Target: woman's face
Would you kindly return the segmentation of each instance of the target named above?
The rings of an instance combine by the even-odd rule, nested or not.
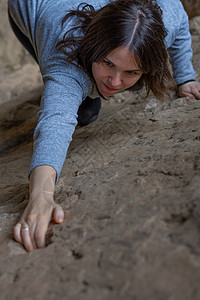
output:
[[[108,97],[113,95],[134,85],[140,78],[142,74],[142,70],[138,66],[133,56],[128,48],[120,46],[109,53],[101,62],[92,64],[92,72],[99,91],[103,96]]]

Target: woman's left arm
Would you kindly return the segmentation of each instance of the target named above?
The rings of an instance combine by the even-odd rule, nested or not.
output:
[[[188,96],[193,99],[200,99],[200,82],[195,81],[196,73],[193,67],[192,62],[192,57],[193,53],[191,45],[191,35],[189,29],[189,22],[187,14],[185,11],[181,2],[175,4],[178,5],[179,13],[178,15],[174,17],[177,24],[177,28],[173,26],[173,28],[169,26],[171,26],[175,24],[169,25],[168,30],[173,30],[174,34],[173,42],[172,40],[170,45],[168,45],[168,50],[170,57],[170,61],[172,65],[173,71],[173,75],[178,87],[179,96],[184,97]]]

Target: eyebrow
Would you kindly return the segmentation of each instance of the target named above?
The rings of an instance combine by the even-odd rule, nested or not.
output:
[[[132,70],[126,70],[126,72],[142,72],[142,70],[140,69],[136,69]],[[103,59],[106,60],[112,64],[114,66],[116,66],[111,60],[106,57]]]

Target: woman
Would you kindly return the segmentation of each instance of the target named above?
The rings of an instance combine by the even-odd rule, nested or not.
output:
[[[62,208],[54,203],[53,197],[55,185],[61,171],[66,155],[67,150],[77,123],[83,126],[88,124],[96,119],[100,108],[100,96],[107,98],[123,90],[139,90],[144,86],[148,94],[151,90],[157,98],[169,97],[177,84],[180,96],[188,96],[192,98],[200,99],[200,83],[195,81],[195,74],[191,61],[192,56],[191,39],[188,27],[188,19],[180,0],[157,0],[157,4],[150,0],[119,0],[115,1],[103,0],[88,0],[88,5],[82,5],[80,0],[73,1],[73,8],[70,0],[8,0],[8,6],[11,25],[18,38],[32,55],[39,64],[44,83],[44,88],[38,123],[35,130],[34,139],[34,150],[30,170],[30,197],[29,202],[19,222],[14,229],[14,237],[28,251],[45,246],[45,235],[49,223],[52,218],[57,224],[63,222],[64,216]],[[170,72],[168,62],[168,52],[173,70],[173,78]]]

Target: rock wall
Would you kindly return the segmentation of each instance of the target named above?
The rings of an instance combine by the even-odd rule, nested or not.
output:
[[[181,0],[190,18],[194,17],[198,15],[200,15],[200,0]]]
[[[7,66],[8,66],[13,69],[19,68],[21,65],[27,62],[26,57],[27,56],[25,51],[15,37],[10,27],[8,19],[7,8],[7,1],[3,0],[0,0],[0,18],[1,22],[0,31],[0,40],[1,38],[0,47],[0,57],[1,69]]]
[[[0,49],[1,60],[0,98],[6,102],[0,106],[0,280],[0,300],[54,300],[58,299],[77,300],[162,300],[200,300],[200,186],[200,101],[190,100],[186,98],[176,99],[169,103],[159,104],[154,98],[144,99],[142,95],[123,93],[107,101],[103,101],[100,115],[97,121],[86,127],[76,129],[55,193],[55,201],[63,206],[65,213],[65,222],[60,225],[50,224],[47,234],[47,247],[28,254],[21,245],[14,241],[12,231],[26,206],[28,199],[28,172],[32,151],[32,138],[41,96],[41,86],[38,68],[29,61],[29,57],[16,40],[7,25],[5,1],[0,0],[0,14],[2,25],[0,31],[1,38]],[[200,16],[191,20],[194,56],[193,62],[200,81],[200,55],[199,51],[200,29]]]

